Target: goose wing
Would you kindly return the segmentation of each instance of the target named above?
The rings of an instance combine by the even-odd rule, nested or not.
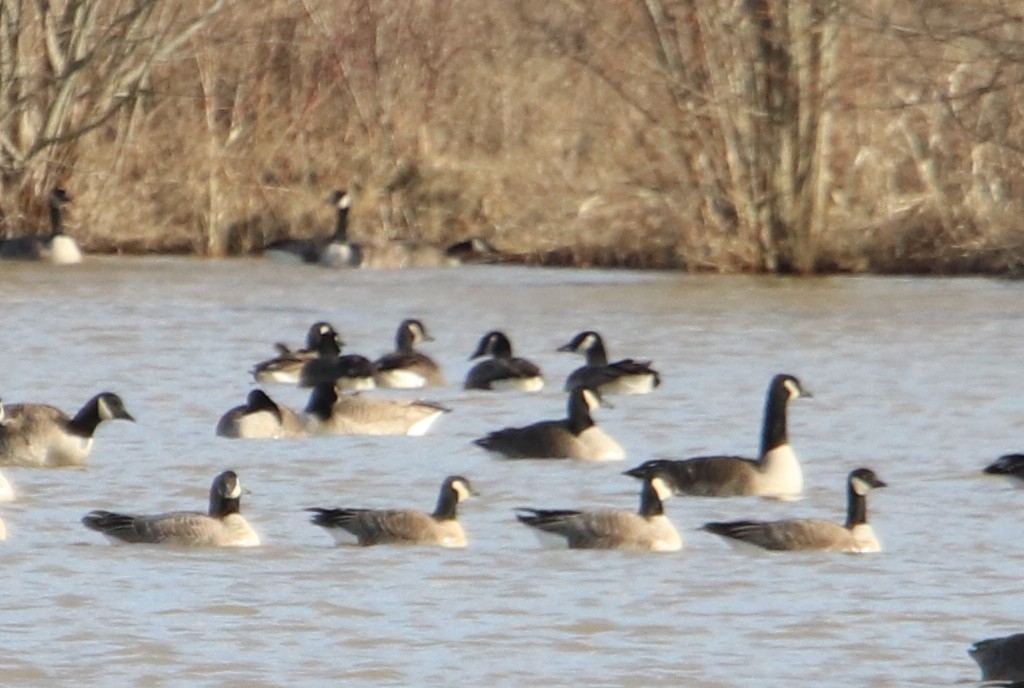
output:
[[[703,529],[718,535],[740,541],[769,550],[780,551],[850,551],[856,549],[856,544],[850,531],[841,525],[829,521],[817,519],[790,519],[777,521],[756,521],[752,520],[725,522],[711,522],[704,525]]]
[[[131,543],[173,544],[187,546],[217,545],[224,524],[202,513],[181,511],[155,515],[132,515],[100,510],[89,512],[83,519],[83,525],[110,537]]]
[[[653,460],[643,464],[647,469],[660,471],[670,479],[676,492],[682,494],[701,496],[740,496],[752,493],[759,471],[759,461],[737,456],[706,456],[680,460]]]
[[[568,428],[567,423],[563,420],[548,420],[521,427],[511,427],[493,431],[484,437],[474,441],[479,447],[502,454],[507,458],[571,458],[580,451],[580,441]]]

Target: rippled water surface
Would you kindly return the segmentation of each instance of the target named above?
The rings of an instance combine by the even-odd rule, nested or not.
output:
[[[402,272],[338,272],[257,262],[95,258],[74,269],[0,263],[2,368],[0,394],[6,403],[39,400],[73,412],[98,390],[117,391],[139,422],[103,424],[86,470],[4,469],[20,498],[0,508],[10,536],[0,547],[4,583],[0,617],[0,684],[23,686],[269,686],[384,685],[847,686],[970,685],[980,674],[964,650],[973,640],[1024,630],[1022,492],[978,470],[1001,453],[1024,449],[1023,283],[975,280],[837,278],[796,280],[488,267]],[[337,326],[351,351],[375,357],[391,348],[396,325],[409,315],[422,318],[437,340],[424,347],[445,369],[450,384],[421,394],[453,407],[426,438],[330,438],[272,442],[223,440],[212,433],[219,414],[245,399],[252,364],[273,354],[273,341],[300,344],[310,323],[323,318]],[[815,396],[792,403],[789,434],[804,463],[807,495],[797,503],[677,498],[666,504],[686,543],[683,552],[662,555],[544,549],[511,515],[513,506],[636,508],[637,485],[620,471],[645,459],[708,453],[756,453],[766,382],[780,371],[797,374]],[[581,329],[602,331],[612,357],[652,358],[665,381],[653,395],[616,399],[596,417],[630,454],[625,463],[501,462],[470,443],[488,430],[564,415],[563,380],[580,359],[554,350]],[[869,512],[886,551],[873,556],[755,554],[735,551],[697,527],[706,520],[797,515],[844,518],[844,475],[861,464],[875,469],[890,486],[871,495]],[[249,551],[194,551],[112,545],[79,523],[93,507],[149,512],[204,507],[211,479],[229,467],[238,472],[246,489],[242,507],[266,544]],[[433,506],[440,481],[451,472],[470,476],[482,495],[460,511],[472,545],[464,551],[393,547],[339,548],[302,513],[307,506]],[[459,388],[477,339],[492,327],[507,330],[517,351],[543,366],[549,385],[538,395],[491,395]],[[302,408],[306,394],[297,388],[267,387],[277,401]]]

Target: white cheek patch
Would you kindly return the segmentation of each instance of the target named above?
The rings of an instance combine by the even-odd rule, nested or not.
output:
[[[98,410],[99,416],[101,420],[110,420],[114,417],[106,401],[101,398],[98,403]]]
[[[462,501],[470,497],[470,492],[465,484],[461,481],[456,481],[451,485],[456,493],[458,501]]]
[[[871,489],[869,484],[863,480],[855,476],[851,481],[851,485],[855,493],[862,496],[866,495]]]
[[[233,487],[227,496],[229,498],[236,498],[240,497],[241,493],[240,480],[236,480]]]
[[[657,476],[651,479],[651,485],[659,499],[665,500],[673,495],[673,491],[662,477]]]
[[[583,397],[588,408],[592,410],[599,408],[601,405],[601,401],[597,394],[588,388],[583,391]]]
[[[788,379],[784,381],[784,385],[790,394],[790,398],[796,398],[800,397],[800,391],[796,384],[792,380]]]
[[[592,335],[587,335],[580,344],[579,348],[584,350],[588,350],[592,348],[596,345],[596,338]]]

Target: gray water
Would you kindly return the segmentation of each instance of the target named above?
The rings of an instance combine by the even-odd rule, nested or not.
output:
[[[101,425],[88,467],[81,470],[4,469],[20,497],[0,510],[10,535],[0,548],[4,580],[0,610],[0,684],[24,686],[323,686],[332,685],[887,686],[971,684],[980,675],[965,650],[973,640],[1024,630],[1022,492],[979,469],[1001,453],[1024,449],[1023,284],[975,279],[786,279],[485,267],[440,271],[338,272],[257,262],[94,258],[75,268],[0,263],[2,400],[47,402],[71,412],[104,388],[120,393],[139,422]],[[447,387],[419,392],[376,392],[436,399],[454,408],[426,437],[339,437],[277,442],[224,440],[212,434],[218,415],[245,399],[252,364],[271,355],[275,340],[299,345],[312,321],[325,318],[338,328],[351,351],[374,357],[390,349],[400,319],[422,317],[437,340],[423,348],[446,369]],[[801,502],[675,498],[666,507],[686,541],[679,554],[546,550],[511,516],[513,506],[636,508],[638,485],[620,472],[646,459],[710,453],[756,454],[765,388],[775,372],[794,372],[815,395],[791,404],[790,435],[804,465],[807,493]],[[579,330],[602,331],[612,357],[653,358],[665,381],[653,395],[617,399],[596,417],[630,454],[624,463],[502,462],[470,444],[488,430],[564,415],[563,379],[581,360],[553,351]],[[246,487],[242,508],[265,544],[245,551],[196,551],[112,545],[79,521],[93,507],[146,512],[204,508],[211,478],[231,467]],[[870,497],[869,512],[885,551],[873,556],[755,554],[735,551],[697,527],[710,519],[815,516],[843,520],[845,474],[863,464],[890,484]],[[442,478],[452,472],[470,477],[482,495],[460,511],[472,544],[465,551],[402,547],[338,548],[301,510],[308,506],[432,507]],[[549,385],[538,395],[468,393],[459,386],[478,337],[491,328],[505,329],[518,352],[543,366]],[[307,395],[297,388],[267,387],[276,400],[301,409]]]

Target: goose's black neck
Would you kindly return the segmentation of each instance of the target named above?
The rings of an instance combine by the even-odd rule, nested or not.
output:
[[[440,492],[436,507],[433,513],[433,517],[438,521],[449,520],[453,520],[457,518],[457,510],[459,499],[457,492],[450,483],[445,483]]]
[[[787,418],[787,410],[790,392],[786,386],[777,380],[770,386],[767,396],[764,413],[760,454],[762,458],[771,450],[788,443]]]
[[[574,435],[578,435],[587,429],[595,425],[590,413],[590,409],[586,399],[582,388],[576,388],[570,394],[568,402],[568,415],[567,420],[569,429]]]
[[[340,356],[341,350],[337,337],[329,334],[320,337],[317,346],[318,356],[321,358],[336,358]]]
[[[664,507],[663,502],[652,484],[651,479],[648,479],[643,482],[640,498],[639,515],[647,518],[664,514]]]
[[[304,412],[313,415],[324,421],[331,416],[334,404],[337,402],[338,397],[337,392],[333,383],[327,383],[316,386],[313,390]]]
[[[250,413],[255,413],[263,411],[267,411],[274,415],[279,423],[283,420],[280,408],[268,395],[260,390],[253,390],[249,395],[247,401],[247,411]]]
[[[508,338],[501,334],[497,334],[492,337],[490,344],[490,353],[495,358],[504,359],[508,359],[512,358],[512,347]]]
[[[344,243],[348,241],[347,235],[349,207],[346,205],[338,205],[336,215],[335,229],[332,238],[332,242],[337,242]]]
[[[53,237],[63,234],[63,210],[59,201],[52,200],[49,204],[49,214]]]
[[[102,420],[99,408],[99,397],[94,397],[81,408],[72,420],[68,421],[68,427],[72,434],[85,438],[91,438]]]
[[[605,347],[601,338],[595,335],[592,344],[586,353],[586,361],[588,366],[593,367],[602,367],[608,365],[608,360]]]
[[[209,509],[209,517],[221,519],[231,514],[240,513],[240,498],[236,497],[225,497],[220,494],[216,485],[211,489]]]
[[[415,337],[410,326],[403,326],[397,331],[396,338],[396,348],[399,353],[409,354],[414,352]]]
[[[858,493],[852,484],[848,483],[847,491],[848,493],[848,510],[846,524],[847,529],[855,526],[867,523],[866,496]]]

